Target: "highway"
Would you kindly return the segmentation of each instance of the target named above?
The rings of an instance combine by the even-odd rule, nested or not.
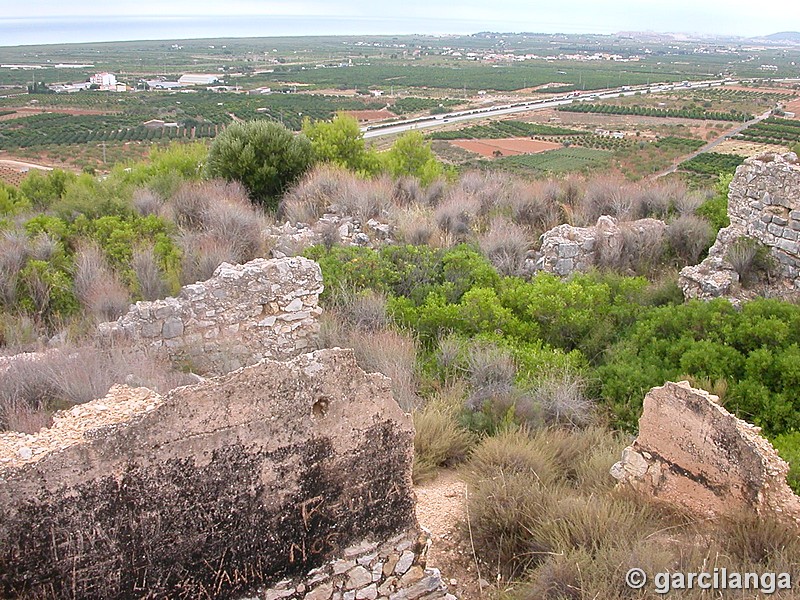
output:
[[[573,92],[568,95],[549,99],[524,101],[499,106],[456,111],[444,114],[386,123],[368,125],[361,128],[365,139],[398,134],[408,131],[439,127],[447,124],[482,119],[551,108],[583,100],[592,101],[632,95],[639,93],[714,87],[725,85],[735,85],[738,81],[724,80],[706,80],[706,81],[665,84],[656,84],[648,86],[625,86],[609,90],[586,92]]]

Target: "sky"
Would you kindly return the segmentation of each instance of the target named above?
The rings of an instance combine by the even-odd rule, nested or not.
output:
[[[568,2],[529,0],[328,0],[224,0],[140,0],[133,2],[86,0],[28,0],[0,0],[0,45],[129,39],[163,39],[163,32],[175,33],[164,37],[202,37],[341,34],[470,33],[487,30],[509,32],[527,31],[547,33],[611,33],[630,30],[753,36],[800,28],[800,2],[781,2],[770,10],[762,10],[751,0],[616,0],[612,2],[593,0],[572,0]]]

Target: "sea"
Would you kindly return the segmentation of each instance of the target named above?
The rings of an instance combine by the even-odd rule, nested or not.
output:
[[[454,19],[384,18],[370,18],[288,15],[277,16],[253,15],[216,16],[152,16],[116,17],[0,18],[0,46],[7,46],[141,40],[171,40],[214,38],[330,35],[460,34],[486,30],[486,22]]]

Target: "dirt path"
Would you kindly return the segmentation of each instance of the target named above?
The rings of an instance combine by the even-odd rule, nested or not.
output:
[[[42,165],[28,162],[15,160],[5,159],[0,158],[0,167],[5,167],[13,169],[36,169],[40,170],[49,171],[53,168],[46,166]]]
[[[416,487],[417,502],[416,511],[420,525],[430,532],[433,542],[428,555],[428,566],[440,569],[443,578],[448,584],[449,590],[462,600],[477,600],[489,597],[481,588],[468,537],[461,529],[466,521],[466,484],[452,471],[442,471],[437,478]]]

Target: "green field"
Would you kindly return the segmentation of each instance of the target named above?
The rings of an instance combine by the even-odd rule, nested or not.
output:
[[[704,175],[717,175],[721,173],[730,173],[735,171],[738,166],[744,162],[744,157],[738,155],[712,152],[699,154],[699,155],[680,164],[681,170]]]
[[[585,148],[563,148],[537,154],[520,155],[502,158],[495,160],[493,165],[499,168],[515,171],[527,170],[543,173],[562,173],[580,171],[588,171],[607,166],[612,155],[609,151]]]
[[[668,117],[707,120],[730,121],[746,121],[752,119],[754,115],[738,112],[709,111],[700,109],[670,109],[633,105],[574,103],[557,107],[558,111],[567,112],[617,115],[628,115],[652,117]]]
[[[743,131],[737,138],[746,141],[784,145],[791,145],[800,142],[800,121],[787,119],[778,117],[770,117],[760,122],[752,125]]]
[[[510,137],[543,136],[564,136],[568,135],[579,136],[588,133],[579,130],[519,121],[508,120],[473,126],[458,130],[434,132],[428,136],[430,139],[441,140],[470,139],[496,139]]]

